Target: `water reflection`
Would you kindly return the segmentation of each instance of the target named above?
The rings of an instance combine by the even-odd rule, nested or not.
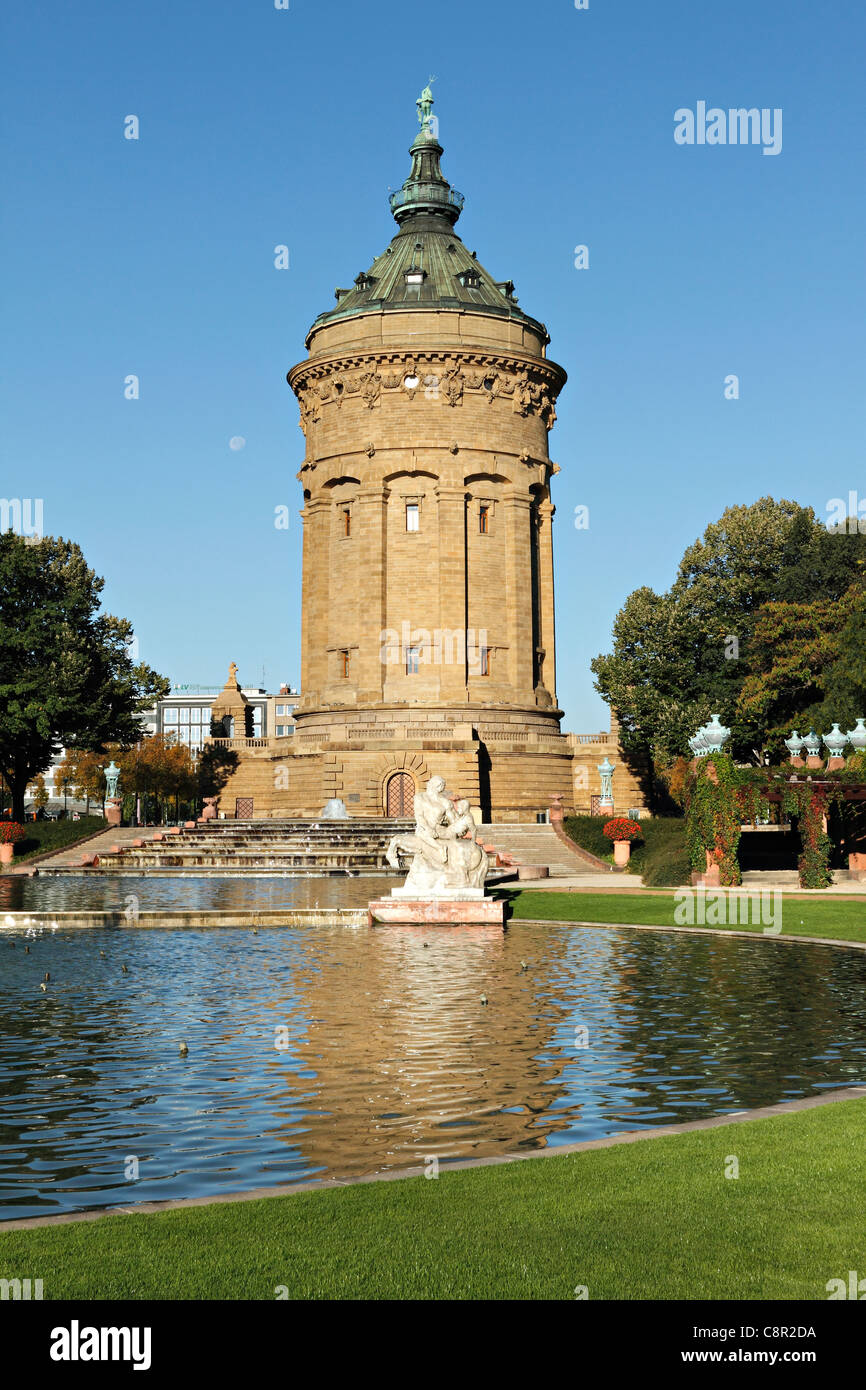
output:
[[[768,1103],[866,1079],[866,961],[860,953],[817,947],[548,925],[491,930],[410,928],[131,932],[46,932],[30,938],[0,932],[0,1201],[7,1216],[231,1190],[322,1175],[354,1175],[422,1161],[513,1152]],[[131,1155],[140,1163],[140,1181],[128,1183],[123,1168]],[[46,994],[38,986],[47,968],[52,977]]]
[[[15,911],[110,910],[123,912],[130,894],[137,898],[140,911],[155,911],[163,908],[196,910],[269,909],[315,907],[362,907],[377,897],[388,895],[400,876],[385,877],[352,875],[295,877],[272,875],[234,877],[149,874],[143,875],[48,875],[31,878],[0,876],[0,913]]]

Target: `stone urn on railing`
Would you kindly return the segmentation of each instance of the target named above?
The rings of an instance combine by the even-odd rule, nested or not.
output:
[[[616,818],[607,822],[603,828],[603,834],[613,842],[614,852],[614,861],[617,868],[624,868],[629,862],[632,842],[640,838],[641,830],[638,822],[627,818]]]
[[[863,717],[857,718],[855,728],[847,732],[847,740],[857,752],[862,752],[866,747],[866,722]]]
[[[834,723],[830,732],[823,737],[824,747],[828,755],[827,770],[832,771],[844,767],[845,763],[843,752],[848,740],[847,734],[842,732],[838,723]]]

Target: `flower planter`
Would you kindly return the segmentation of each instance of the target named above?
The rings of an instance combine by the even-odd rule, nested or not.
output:
[[[15,847],[13,843],[2,843],[0,846],[0,865],[7,865],[13,862]]]
[[[616,866],[621,868],[626,866],[630,859],[631,849],[631,845],[630,841],[621,841],[614,841],[614,862]]]

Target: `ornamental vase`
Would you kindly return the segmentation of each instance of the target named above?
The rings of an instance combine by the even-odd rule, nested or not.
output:
[[[825,735],[823,739],[824,746],[831,758],[841,758],[843,750],[848,740],[846,734],[842,733],[838,723],[834,723],[829,734]]]
[[[624,840],[614,841],[614,862],[616,866],[621,868],[626,866],[629,861],[631,853],[631,845],[630,841]]]
[[[2,843],[0,846],[0,864],[6,865],[13,863],[14,852],[15,848],[14,843]]]
[[[854,729],[847,732],[847,739],[857,752],[866,749],[866,723],[863,718],[858,718]]]

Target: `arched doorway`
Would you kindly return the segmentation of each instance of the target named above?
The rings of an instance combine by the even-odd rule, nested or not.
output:
[[[416,790],[414,780],[411,775],[405,772],[397,772],[388,779],[386,786],[386,815],[390,818],[404,818],[413,816],[413,803]]]

